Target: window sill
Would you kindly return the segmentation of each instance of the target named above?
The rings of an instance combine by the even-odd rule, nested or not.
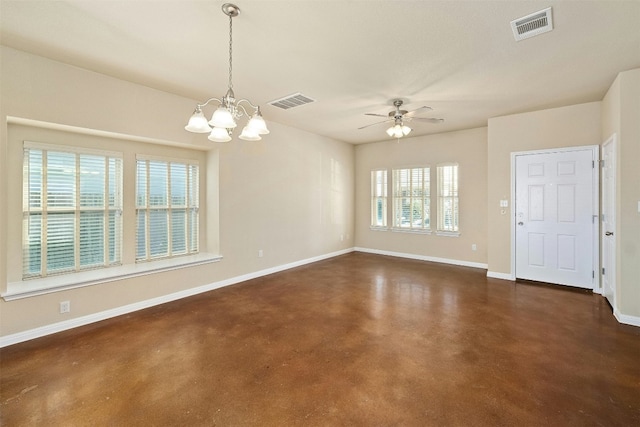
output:
[[[393,233],[394,232],[406,233],[417,234],[421,234],[428,235],[433,234],[431,230],[422,229],[396,228],[392,228]]]
[[[370,226],[370,230],[375,231],[388,231],[389,229],[388,227],[378,226]]]
[[[201,254],[135,264],[131,264],[108,268],[85,271],[71,274],[52,276],[44,278],[8,283],[7,291],[1,295],[5,301],[9,301],[41,295],[120,280],[189,267],[221,261],[222,256],[206,253]]]
[[[441,231],[437,231],[436,234],[437,236],[454,237],[459,237],[461,233],[457,232]]]

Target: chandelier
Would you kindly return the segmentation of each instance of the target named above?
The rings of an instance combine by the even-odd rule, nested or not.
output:
[[[244,99],[237,100],[234,95],[232,79],[232,19],[240,14],[240,10],[235,4],[226,3],[222,6],[222,10],[229,18],[229,70],[228,89],[223,99],[211,98],[203,103],[197,105],[185,129],[190,132],[199,133],[210,133],[208,139],[214,142],[230,142],[233,131],[237,126],[237,120],[243,116],[250,117],[240,134],[239,139],[251,141],[262,140],[261,135],[269,133],[259,107]],[[204,115],[202,108],[214,101],[219,104],[209,121]]]

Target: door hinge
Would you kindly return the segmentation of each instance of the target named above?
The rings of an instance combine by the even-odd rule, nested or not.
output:
[[[596,161],[592,160],[592,168],[595,168],[595,162]]]
[[[605,269],[603,266],[602,271],[602,275],[605,275]]]
[[[592,278],[595,278],[595,271],[592,270]]]

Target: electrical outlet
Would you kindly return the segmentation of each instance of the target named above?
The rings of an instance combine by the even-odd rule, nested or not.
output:
[[[262,249],[261,248],[258,252],[258,257],[263,257],[264,254]]]
[[[59,308],[60,314],[69,313],[70,311],[70,301],[62,301],[61,303],[60,301]]]
[[[340,236],[340,240],[341,242],[344,241],[344,236],[342,233]]]
[[[472,244],[471,247],[472,251],[476,251],[477,250],[477,246],[476,244]]]

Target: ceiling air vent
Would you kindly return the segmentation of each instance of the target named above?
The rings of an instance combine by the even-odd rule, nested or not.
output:
[[[270,102],[268,104],[285,110],[295,107],[311,103],[316,101],[300,93],[296,93]]]
[[[511,22],[512,30],[516,41],[517,41],[536,36],[543,33],[551,31],[553,27],[551,7],[543,10],[512,21]]]

